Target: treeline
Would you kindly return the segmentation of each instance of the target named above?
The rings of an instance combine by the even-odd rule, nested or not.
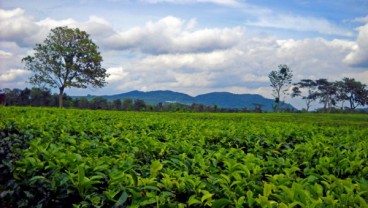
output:
[[[121,99],[117,99],[110,101],[102,97],[95,97],[89,100],[84,97],[73,98],[64,93],[63,95],[64,107],[70,108],[89,109],[115,110],[134,111],[160,111],[175,112],[179,111],[186,112],[263,112],[258,104],[254,104],[255,106],[254,110],[250,109],[234,109],[220,108],[216,105],[210,106],[194,103],[190,105],[187,105],[179,103],[159,103],[156,105],[148,104],[143,100],[126,98],[122,100]],[[44,88],[39,88],[11,89],[6,88],[0,92],[0,104],[11,106],[33,106],[38,107],[42,106],[51,107],[59,107],[59,95],[55,93],[51,93],[50,89]]]
[[[368,90],[366,85],[358,81],[353,78],[344,78],[340,81],[331,82],[326,79],[320,79],[314,80],[308,79],[304,79],[297,83],[293,84],[291,97],[301,97],[305,102],[306,106],[305,111],[309,111],[311,104],[317,101],[324,106],[316,111],[328,112],[345,111],[351,112],[355,111],[357,107],[363,107],[368,105]]]
[[[360,112],[363,110],[357,110],[357,107],[363,107],[368,105],[368,90],[366,85],[352,78],[344,78],[340,81],[331,82],[326,79],[320,79],[314,80],[308,79],[304,79],[297,83],[292,84],[292,90],[291,97],[300,97],[305,101],[306,107],[302,111],[309,111],[313,103],[318,102],[323,106],[315,110],[318,112]],[[254,107],[250,109],[245,108],[241,109],[234,109],[220,108],[216,105],[210,106],[195,103],[188,105],[177,103],[159,103],[156,105],[148,104],[143,100],[126,98],[122,100],[118,99],[110,101],[102,97],[95,97],[89,100],[84,97],[73,98],[63,93],[64,107],[86,109],[122,110],[129,111],[172,111],[195,112],[262,112],[263,104],[253,103]],[[44,88],[40,88],[10,89],[6,88],[0,91],[0,104],[16,106],[42,106],[59,107],[59,95],[55,93],[51,93],[50,89]],[[274,111],[293,111],[289,109],[277,109],[277,97],[274,106]]]

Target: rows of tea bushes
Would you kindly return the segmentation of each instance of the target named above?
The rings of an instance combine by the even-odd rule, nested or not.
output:
[[[1,107],[0,112],[0,207],[368,207],[368,117],[364,115],[281,114],[226,114],[184,113],[145,113],[18,107]]]

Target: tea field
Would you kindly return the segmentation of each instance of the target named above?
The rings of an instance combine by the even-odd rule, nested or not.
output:
[[[20,107],[0,107],[0,207],[322,207],[368,207],[368,115],[332,114],[276,114],[272,113],[256,114],[177,113],[129,112]]]

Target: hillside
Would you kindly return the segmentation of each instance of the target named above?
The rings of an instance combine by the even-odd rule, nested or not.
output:
[[[180,103],[190,105],[193,103],[208,105],[216,105],[222,108],[241,109],[246,108],[250,109],[254,109],[254,103],[263,105],[262,110],[268,111],[272,111],[273,99],[269,99],[257,94],[235,94],[227,92],[216,92],[199,95],[194,97],[186,94],[167,90],[165,91],[160,90],[158,91],[150,91],[146,92],[138,91],[134,91],[113,95],[109,95],[99,96],[111,101],[117,99],[123,99],[127,98],[144,100],[145,102],[150,104],[167,103]],[[292,105],[288,104],[286,104],[282,107],[284,108],[296,109]],[[89,95],[85,97],[90,100],[98,96]]]

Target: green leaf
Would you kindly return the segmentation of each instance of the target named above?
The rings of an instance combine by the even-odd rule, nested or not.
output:
[[[153,177],[156,177],[158,173],[163,167],[159,160],[154,160],[156,161],[153,161],[150,167],[150,172]]]
[[[140,189],[145,190],[152,190],[160,192],[160,189],[158,187],[152,186],[145,186]]]
[[[255,200],[254,197],[253,199],[254,193],[250,190],[248,190],[246,194],[247,196],[247,202],[249,207],[250,207],[254,204]]]
[[[105,195],[109,200],[114,201],[115,201],[114,199],[116,195],[120,192],[120,189],[116,189],[118,188],[114,189],[109,189],[104,192]]]
[[[245,201],[245,196],[241,196],[241,198],[240,196],[236,202],[236,205],[239,206],[243,205]]]
[[[164,203],[166,199],[174,195],[173,193],[165,191],[166,192],[162,192],[159,197],[161,203]]]
[[[139,205],[144,207],[145,206],[147,205],[156,203],[156,199],[154,198],[150,198],[145,200],[144,200],[140,202],[139,201]]]
[[[43,176],[35,176],[30,179],[30,183],[31,185],[37,182],[38,181],[47,179]]]
[[[201,202],[203,202],[208,199],[212,198],[213,194],[212,194],[207,191],[202,191],[203,193],[203,195],[201,199]]]
[[[264,183],[264,187],[263,194],[266,198],[267,197],[272,193],[272,184]]]
[[[288,205],[289,208],[298,207],[306,207],[303,203],[299,202],[294,202]]]
[[[115,204],[114,207],[118,207],[124,204],[128,198],[128,196],[126,192],[124,191],[119,198]]]
[[[229,199],[223,198],[222,199],[216,200],[212,205],[213,208],[221,208],[226,206],[232,203],[231,202]]]
[[[196,204],[201,204],[201,200],[200,202],[196,197],[196,195],[194,195],[190,196],[190,198],[188,200],[188,205],[190,206]]]
[[[78,165],[78,182],[81,183],[82,183],[85,177],[85,175],[84,166],[80,165],[79,167]]]

